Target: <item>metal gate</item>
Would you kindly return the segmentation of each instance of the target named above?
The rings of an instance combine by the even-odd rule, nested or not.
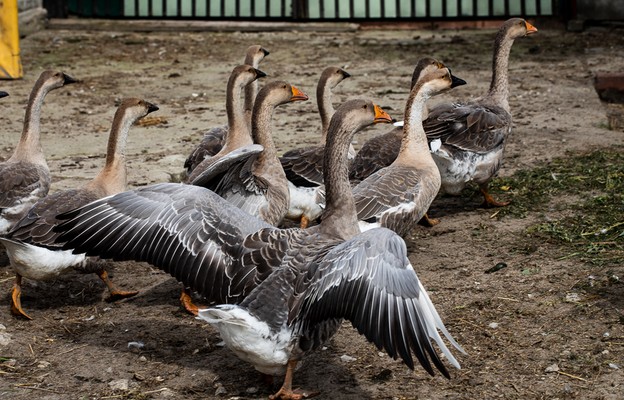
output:
[[[561,9],[569,2],[564,0],[44,0],[44,4],[53,18],[60,12],[86,17],[107,18],[149,19],[157,18],[170,19],[223,20],[260,20],[303,21],[393,21],[499,19],[513,16],[532,17],[547,17],[561,15]]]

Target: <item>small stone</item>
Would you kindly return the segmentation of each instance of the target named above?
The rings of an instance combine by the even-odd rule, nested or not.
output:
[[[227,394],[227,390],[225,388],[222,384],[218,383],[217,385],[216,383],[215,394],[215,395],[220,396],[226,395]]]
[[[12,340],[11,335],[7,333],[1,332],[0,333],[0,346],[8,346]]]
[[[609,368],[618,370],[619,368],[620,370],[620,366],[618,364],[612,363],[610,363],[608,364]]]
[[[144,356],[140,356],[139,359],[139,361],[144,362],[148,361],[146,360],[148,359]]]
[[[259,389],[256,387],[250,387],[246,389],[246,393],[250,394],[254,394],[258,392]]]
[[[576,303],[581,301],[579,294],[575,293],[567,293],[566,296],[565,301],[571,303]]]
[[[352,362],[358,360],[355,358],[347,355],[343,355],[340,357],[341,361],[346,362]]]
[[[559,368],[557,364],[552,364],[554,365],[548,366],[545,370],[545,372],[548,373],[558,372],[559,370]]]
[[[610,337],[610,333],[609,332],[605,332],[603,335],[604,338],[606,338]]]
[[[493,322],[489,324],[488,327],[492,329],[497,329],[499,326],[499,324],[495,322]]]
[[[50,363],[46,361],[40,361],[37,366],[38,368],[42,369],[46,368],[50,366]]]
[[[114,380],[108,383],[109,387],[113,390],[118,390],[127,391],[129,388],[129,380],[127,379],[117,379],[119,380]]]

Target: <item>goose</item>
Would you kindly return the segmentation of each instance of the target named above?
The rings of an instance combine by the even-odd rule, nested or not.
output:
[[[406,104],[402,139],[398,155],[392,164],[373,173],[353,188],[353,194],[358,217],[360,221],[360,227],[363,231],[380,226],[390,229],[404,238],[424,216],[439,190],[441,182],[440,172],[432,158],[422,123],[422,117],[426,101],[433,95],[457,86],[464,85],[465,81],[453,75],[443,64],[439,64],[438,68],[420,77],[412,89]],[[429,224],[436,224],[435,220]]]
[[[23,130],[19,141],[12,155],[7,161],[0,163],[0,235],[7,233],[10,229],[38,199],[45,197],[49,190],[51,180],[49,170],[40,141],[40,123],[41,109],[46,95],[52,90],[77,82],[74,78],[62,72],[47,70],[42,72],[32,88],[25,113]]]
[[[410,369],[415,368],[414,355],[423,368],[433,376],[435,367],[446,377],[451,376],[431,341],[454,367],[461,368],[439,332],[459,351],[464,351],[447,330],[409,260],[404,240],[389,229],[379,228],[360,233],[348,176],[348,148],[354,133],[373,123],[391,122],[390,116],[369,100],[355,99],[342,104],[331,119],[324,165],[327,204],[321,223],[306,229],[280,229],[249,215],[209,190],[198,186],[169,183],[162,183],[132,190],[106,198],[60,216],[65,221],[56,227],[67,249],[116,260],[146,261],[169,273],[201,295],[212,306],[199,310],[199,316],[218,329],[224,342],[237,356],[265,374],[285,374],[283,385],[272,398],[292,399],[300,398],[292,389],[293,373],[299,361],[309,352],[318,348],[335,334],[344,318],[349,320],[360,333],[393,358],[401,358]]]
[[[213,156],[219,152],[223,146],[229,127],[228,125],[223,125],[212,128],[205,132],[201,142],[197,146],[191,153],[185,161],[184,167],[189,175],[195,167],[205,158]],[[255,80],[245,86],[244,93],[244,105],[243,110],[250,129],[251,123],[251,116],[254,100],[258,91],[258,82]],[[248,47],[243,64],[249,65],[257,69],[261,61],[270,54],[268,50],[259,45],[253,45]],[[226,94],[226,102],[235,97],[235,93],[228,91]]]
[[[204,163],[203,171],[191,184],[209,188],[233,204],[250,214],[258,217],[272,225],[277,225],[287,213],[289,201],[289,192],[286,177],[277,157],[277,152],[271,134],[271,122],[273,111],[277,106],[290,102],[307,100],[308,96],[297,88],[283,81],[274,81],[265,85],[256,96],[252,119],[252,133],[254,144],[237,149],[220,158],[214,157]],[[193,303],[190,291],[183,288],[180,299],[182,305],[187,312],[197,316],[197,306]]]
[[[229,134],[225,135],[223,146],[216,154],[211,157],[202,159],[188,174],[187,182],[193,182],[209,165],[235,149],[252,144],[252,140],[249,127],[245,119],[244,111],[241,102],[241,93],[244,87],[255,80],[267,76],[264,72],[257,69],[251,66],[243,64],[234,68],[228,81],[227,88],[226,109],[228,122],[227,129]]]
[[[0,98],[6,97],[10,95],[8,93],[4,91],[0,91]]]
[[[482,97],[466,102],[443,103],[431,109],[428,117],[423,124],[429,140],[440,140],[441,146],[431,154],[440,171],[442,179],[441,192],[453,195],[459,194],[470,181],[477,184],[484,198],[483,207],[503,207],[511,202],[498,202],[489,194],[488,187],[489,183],[501,167],[505,146],[512,127],[512,118],[508,101],[509,90],[508,73],[509,56],[513,42],[517,38],[536,33],[537,29],[522,18],[512,18],[503,23],[498,32],[495,40],[491,83],[488,92]]]
[[[355,156],[350,166],[349,176],[350,180],[356,183],[365,179],[372,174],[382,168],[389,166],[397,158],[403,137],[403,121],[395,123],[396,127],[384,134],[375,136],[364,143]],[[420,78],[430,72],[443,68],[442,63],[431,57],[423,57],[417,62],[412,75],[410,92]],[[426,104],[422,112],[424,120],[428,114]]]
[[[0,237],[0,241],[6,247],[8,256],[16,275],[11,298],[11,310],[14,315],[32,319],[22,308],[20,299],[22,279],[45,280],[54,278],[70,270],[75,269],[96,273],[107,286],[110,294],[108,301],[113,301],[137,295],[136,291],[129,292],[117,289],[110,280],[102,262],[88,259],[82,254],[75,255],[53,242],[58,235],[52,229],[58,222],[55,215],[73,209],[103,197],[121,192],[126,189],[125,145],[130,127],[137,120],[158,109],[155,105],[137,98],[131,98],[123,100],[115,114],[109,138],[105,165],[95,178],[81,188],[56,192],[36,202],[5,237]]]
[[[197,177],[191,184],[207,187],[248,213],[258,217],[272,225],[277,225],[283,218],[287,211],[289,200],[289,195],[286,177],[277,157],[277,151],[271,133],[271,121],[274,110],[277,106],[291,102],[308,100],[308,96],[304,92],[284,81],[273,81],[266,84],[258,94],[255,101],[252,119],[252,134],[255,145],[244,147],[223,157]]]
[[[349,78],[351,75],[342,68],[334,67],[327,67],[322,73],[318,82],[316,92],[317,103],[321,120],[322,127],[321,144],[314,146],[297,148],[287,151],[279,158],[288,180],[296,186],[301,186],[314,187],[323,184],[323,175],[322,170],[324,149],[327,138],[327,134],[330,120],[334,112],[334,108],[332,102],[332,90],[345,79]],[[351,146],[350,151],[354,154],[355,152]]]

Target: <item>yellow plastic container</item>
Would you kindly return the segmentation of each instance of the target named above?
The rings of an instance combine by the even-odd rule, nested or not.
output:
[[[18,79],[23,77],[23,72],[20,58],[19,43],[18,14],[17,0],[0,0],[0,79]]]

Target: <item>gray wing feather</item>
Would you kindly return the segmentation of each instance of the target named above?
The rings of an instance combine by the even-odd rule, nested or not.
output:
[[[272,227],[262,221],[241,211],[207,189],[189,185],[163,183],[125,192],[93,202],[79,209],[64,214],[58,217],[64,221],[54,229],[62,233],[57,240],[65,242],[64,248],[115,260],[127,260],[146,261],[164,270],[212,302],[223,303],[238,301],[269,273],[274,265],[263,259],[256,263],[251,263],[244,260],[260,258],[252,253],[266,247],[266,243],[257,243],[272,235],[261,236],[258,232]],[[248,276],[246,281],[237,280],[241,276]]]
[[[448,372],[435,351],[430,340],[434,340],[441,351],[455,367],[459,368],[459,364],[443,341],[437,330],[442,332],[454,347],[463,352],[463,350],[448,333],[409,261],[404,240],[389,230],[380,228],[365,232],[335,247],[316,266],[312,266],[300,279],[296,287],[299,293],[303,293],[291,308],[291,318],[302,331],[311,330],[317,324],[329,319],[342,318],[349,320],[360,333],[394,358],[401,357],[410,368],[414,368],[412,354],[416,355],[422,366],[433,376],[431,362],[448,378]]]
[[[213,189],[221,183],[223,176],[228,174],[231,168],[235,167],[237,165],[245,165],[250,157],[257,156],[263,149],[262,145],[253,144],[252,145],[241,147],[205,165],[201,166],[201,172],[194,172],[196,176],[191,183],[195,185]]]

